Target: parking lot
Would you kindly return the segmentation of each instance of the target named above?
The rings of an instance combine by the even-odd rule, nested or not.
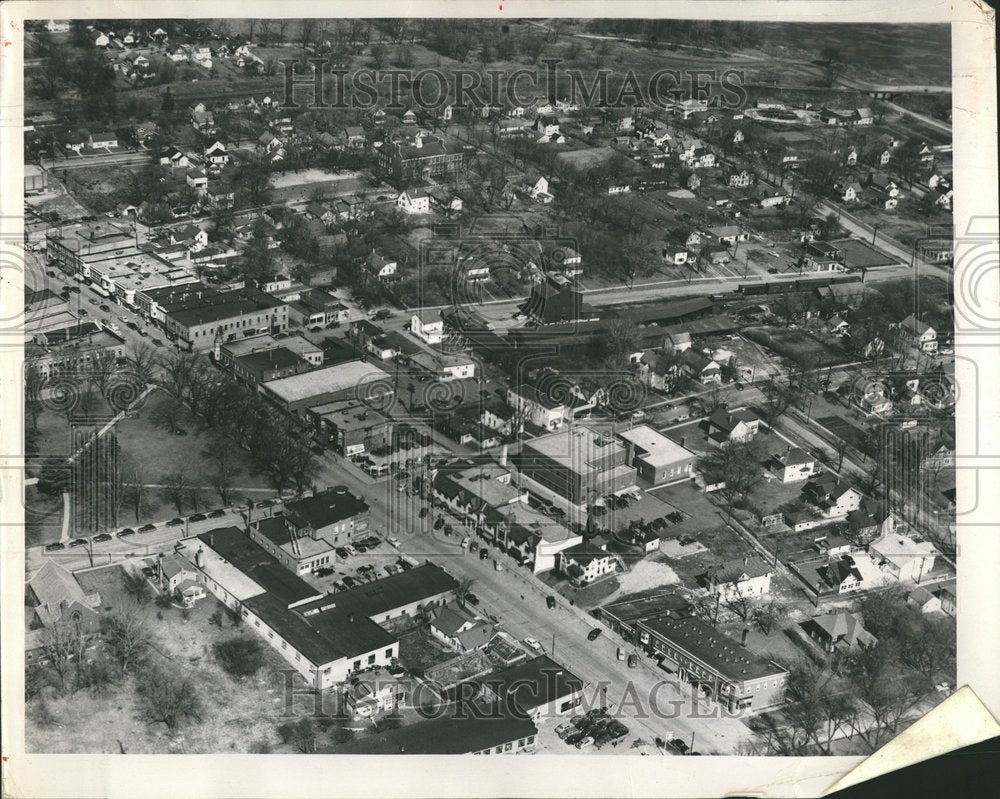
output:
[[[373,535],[364,541],[374,546],[356,543],[348,547],[339,547],[336,552],[336,558],[330,568],[322,569],[318,572],[302,575],[304,579],[319,590],[332,593],[344,590],[394,574],[411,566],[407,561],[403,561],[401,552],[385,540]]]

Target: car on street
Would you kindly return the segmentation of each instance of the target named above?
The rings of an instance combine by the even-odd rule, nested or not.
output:
[[[471,540],[469,547],[469,552],[476,552],[480,547],[479,542],[475,540]]]
[[[109,306],[105,304],[101,304],[99,307],[101,311],[106,312],[110,312],[110,308]]]
[[[227,513],[225,509],[217,509],[212,511],[207,514],[208,518],[218,518],[223,516]]]
[[[50,544],[45,547],[45,551],[56,551],[65,549],[65,545],[61,542],[57,542]]]
[[[469,547],[468,546],[471,541],[471,536],[467,536],[462,539],[460,546],[463,548]]]
[[[688,745],[682,740],[678,738],[671,739],[668,745],[680,754],[684,755],[688,753],[689,749]]]
[[[479,552],[479,556],[480,560],[488,560],[490,554],[489,549],[484,547]]]
[[[535,651],[540,652],[544,651],[541,645],[536,639],[530,637],[523,639],[523,643],[527,646]]]
[[[184,524],[184,520],[182,518],[176,517],[166,522],[166,527],[174,527],[179,526]]]
[[[546,596],[546,604],[549,609],[554,609],[556,606],[556,598],[552,595]]]
[[[397,563],[403,571],[407,571],[413,568],[412,564],[401,558]]]
[[[190,516],[188,520],[191,522],[203,521],[207,519],[207,515],[203,513],[197,513]]]
[[[74,540],[69,543],[69,548],[75,548],[83,546],[87,546],[89,542],[87,538],[79,538]]]
[[[602,629],[595,627],[589,632],[587,637],[588,641],[593,641],[597,639],[602,633]]]
[[[134,331],[138,330],[138,326],[135,322],[131,321],[127,321],[125,326]]]
[[[56,277],[56,273],[52,270],[47,270],[47,273],[46,273],[48,277],[54,278]]]
[[[105,533],[94,537],[93,540],[96,543],[101,543],[112,540],[113,536],[109,534]]]
[[[79,307],[78,312],[81,316],[85,316],[89,315],[89,312],[84,308],[80,308]]]
[[[494,562],[494,569],[499,572],[504,570],[504,566],[503,565],[500,561],[495,559]]]
[[[479,605],[479,599],[474,593],[468,592],[465,595],[465,601],[475,606]]]
[[[159,339],[155,338],[151,338],[151,342],[154,346],[159,347],[163,346],[163,344]]]
[[[387,539],[388,543],[394,547],[398,548],[400,546],[400,542],[397,538],[393,537],[391,537]]]
[[[98,305],[98,301],[94,298],[90,297],[92,298],[88,298],[88,303],[92,305]]]
[[[117,533],[118,538],[123,538],[135,535],[135,530],[131,528],[125,528]]]

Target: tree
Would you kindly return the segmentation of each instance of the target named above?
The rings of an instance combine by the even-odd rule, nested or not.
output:
[[[150,415],[150,419],[155,425],[165,428],[169,433],[174,434],[179,428],[179,424],[184,412],[184,407],[182,401],[172,396],[168,396],[161,401],[153,410]]]
[[[753,598],[742,590],[737,579],[722,585],[721,598],[727,609],[734,613],[742,623],[746,623],[750,617],[753,610]]]
[[[150,643],[150,636],[144,619],[133,611],[124,611],[118,610],[102,618],[102,626],[106,640],[123,676],[133,667],[142,661]]]
[[[41,645],[42,651],[49,665],[58,678],[60,690],[64,693],[68,688],[67,681],[70,671],[70,661],[81,652],[82,631],[79,624],[67,617],[63,617],[51,625],[45,628],[41,636]]]
[[[145,576],[140,572],[123,571],[122,578],[122,586],[126,593],[134,599],[138,605],[145,605],[150,599],[151,591],[149,583]]]
[[[790,405],[797,401],[798,391],[788,383],[772,378],[761,384],[760,389],[765,397],[765,415],[769,424],[773,424],[787,409]]]
[[[850,721],[852,731],[864,742],[871,752],[877,751],[885,742],[895,735],[904,717],[923,697],[926,691],[909,677],[905,669],[901,668],[892,644],[881,641],[874,646],[853,651],[845,657],[845,669],[853,696],[864,705],[866,712],[856,714]]]
[[[787,612],[786,606],[777,599],[769,599],[756,607],[753,611],[753,619],[765,636],[769,636],[774,626],[778,621],[786,616]]]
[[[761,479],[761,467],[753,440],[748,442],[733,442],[700,458],[697,463],[697,468],[708,484],[725,483],[720,491],[726,499],[731,515],[734,502],[741,497],[745,497]]]
[[[223,641],[217,642],[213,645],[213,654],[220,665],[231,677],[238,678],[252,676],[258,672],[264,663],[264,653],[261,645],[257,639],[245,636],[237,636]]]
[[[235,453],[230,442],[223,435],[217,435],[213,437],[213,445],[210,452],[206,453],[215,463],[215,469],[209,477],[212,485],[216,490],[223,505],[229,505],[232,497],[233,481],[241,472],[234,457]]]
[[[137,689],[142,708],[150,720],[163,723],[171,731],[175,730],[181,722],[187,719],[201,720],[201,703],[193,680],[180,672],[157,666],[148,670],[138,684]]]
[[[693,397],[691,401],[692,410],[697,414],[701,416],[710,416],[720,409],[725,409],[726,405],[725,399],[723,394],[719,388],[714,388],[710,392]]]
[[[458,596],[459,604],[464,608],[466,604],[466,597],[475,582],[475,578],[468,576],[464,576],[459,579],[458,584]]]
[[[174,504],[179,515],[183,513],[184,509],[190,498],[189,492],[191,487],[186,473],[182,470],[178,470],[163,476],[161,492],[165,500]]]

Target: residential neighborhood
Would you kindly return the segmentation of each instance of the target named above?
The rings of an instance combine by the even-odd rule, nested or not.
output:
[[[898,62],[919,46],[932,84],[951,81],[949,29],[935,25],[869,66],[858,53],[895,26],[722,22],[622,19],[548,19],[40,19],[26,32],[24,314],[26,727],[31,752],[868,756],[948,697],[956,683],[956,376],[951,232],[952,190],[951,92],[916,92]],[[434,104],[413,80],[378,83],[361,103],[309,102],[309,91],[363,71],[435,69],[450,80],[472,65],[541,74],[546,59],[643,78],[669,66],[746,67],[737,91],[691,88],[628,102],[584,97],[567,72],[491,96],[451,83]]]

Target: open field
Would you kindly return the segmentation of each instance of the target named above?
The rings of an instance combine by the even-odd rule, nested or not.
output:
[[[834,366],[852,361],[853,357],[840,347],[832,342],[825,342],[804,330],[767,327],[756,327],[744,329],[744,335],[751,340],[787,358],[799,359],[814,368],[819,367]]]

